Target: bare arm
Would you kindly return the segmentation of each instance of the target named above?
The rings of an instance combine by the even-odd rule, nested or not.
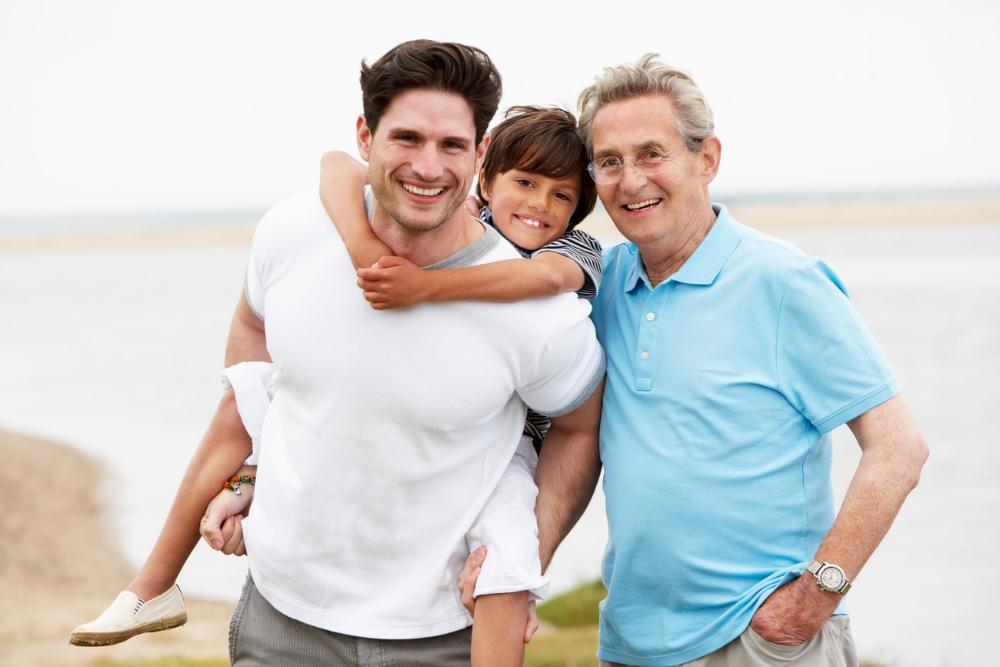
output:
[[[528,619],[529,600],[527,591],[509,593],[484,595],[478,599],[473,628],[471,661],[472,667],[521,667],[524,662],[525,625]]]
[[[815,560],[834,563],[842,567],[850,581],[854,579],[885,536],[908,494],[917,485],[922,467],[928,455],[928,449],[904,399],[899,395],[848,423],[863,453],[834,524],[815,555]],[[754,617],[752,625],[764,638],[777,643],[793,644],[807,642],[822,626],[837,607],[842,596],[821,590],[816,584],[813,575],[808,572],[771,595]]]
[[[365,166],[345,153],[338,151],[330,151],[322,155],[320,173],[320,197],[325,210],[333,222],[345,245],[355,268],[370,267],[381,257],[394,255],[393,251],[376,237],[370,227],[364,203],[363,190],[368,181]]]
[[[499,302],[513,302],[531,298],[540,298],[578,290],[583,286],[585,278],[583,270],[575,261],[554,252],[544,252],[529,260],[513,259],[457,269],[424,270],[401,258],[394,257],[381,259],[376,267],[358,270],[359,286],[364,290],[366,299],[377,309],[408,307],[423,302],[444,302],[468,300]]]
[[[251,308],[244,292],[240,298],[232,319],[226,346],[225,361],[225,366],[231,366],[244,361],[271,361],[266,342],[264,322]]]
[[[573,412],[553,419],[542,448],[535,477],[539,490],[536,506],[539,534],[539,549],[543,572],[546,570],[557,547],[582,515],[591,498],[599,476],[601,467],[598,444],[598,438],[603,392],[603,380],[586,402]]]

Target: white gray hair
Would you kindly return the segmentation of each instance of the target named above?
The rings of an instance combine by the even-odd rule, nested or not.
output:
[[[662,95],[668,97],[673,105],[676,129],[684,139],[686,147],[691,151],[700,151],[703,141],[714,133],[713,113],[702,92],[688,73],[660,62],[659,54],[647,53],[634,65],[624,65],[605,68],[602,74],[596,77],[593,84],[581,92],[578,99],[579,117],[579,130],[588,150],[592,154],[592,124],[597,112],[602,106],[621,100],[652,95]]]

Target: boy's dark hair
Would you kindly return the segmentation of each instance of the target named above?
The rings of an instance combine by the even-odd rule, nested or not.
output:
[[[368,127],[375,132],[383,113],[397,95],[408,90],[423,88],[455,93],[463,97],[471,105],[476,134],[476,145],[480,142],[498,107],[502,91],[501,76],[488,55],[480,49],[462,44],[439,42],[431,40],[414,40],[398,44],[370,66],[362,59],[360,80],[362,92],[363,111]]]
[[[585,173],[589,159],[585,145],[577,131],[576,120],[572,113],[557,107],[513,106],[505,114],[505,119],[491,131],[491,137],[482,168],[482,179],[489,189],[497,175],[513,169],[517,169],[559,179],[579,174],[581,178],[579,200],[569,222],[568,229],[572,229],[590,214],[596,203],[596,189],[593,180]],[[482,188],[477,181],[477,195],[483,200]]]

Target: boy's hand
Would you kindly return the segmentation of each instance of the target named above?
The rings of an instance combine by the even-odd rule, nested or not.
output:
[[[246,516],[253,497],[253,485],[243,484],[240,489],[242,494],[238,495],[227,489],[220,492],[209,504],[200,524],[200,533],[213,549],[228,554],[245,555],[241,519]]]
[[[364,296],[376,310],[409,307],[428,300],[430,296],[430,278],[425,271],[406,259],[396,256],[386,256],[381,258],[370,268],[358,269],[358,285],[364,292]]]
[[[470,553],[459,576],[459,589],[462,603],[471,615],[475,615],[475,603],[474,593],[477,581],[486,557],[486,548],[482,546]],[[529,604],[527,621],[523,639],[525,645],[529,643],[538,629],[539,625],[535,601],[533,599]]]
[[[478,219],[480,217],[481,209],[483,205],[476,195],[470,194],[465,201],[464,204],[465,211],[470,215]]]

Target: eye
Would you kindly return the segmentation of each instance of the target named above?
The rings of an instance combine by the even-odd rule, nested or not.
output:
[[[455,150],[460,150],[464,149],[464,145],[459,142],[455,141],[446,141],[443,146],[448,150],[457,151]]]
[[[604,157],[596,161],[598,168],[607,171],[614,171],[622,168],[622,160],[618,157]]]
[[[639,158],[640,164],[651,165],[657,165],[666,160],[667,156],[661,151],[655,149],[651,149],[644,152]]]
[[[556,197],[567,203],[573,203],[573,198],[569,195],[565,193],[556,193]]]
[[[528,188],[533,186],[533,183],[529,179],[525,178],[515,178],[514,181],[518,184],[524,187]]]

